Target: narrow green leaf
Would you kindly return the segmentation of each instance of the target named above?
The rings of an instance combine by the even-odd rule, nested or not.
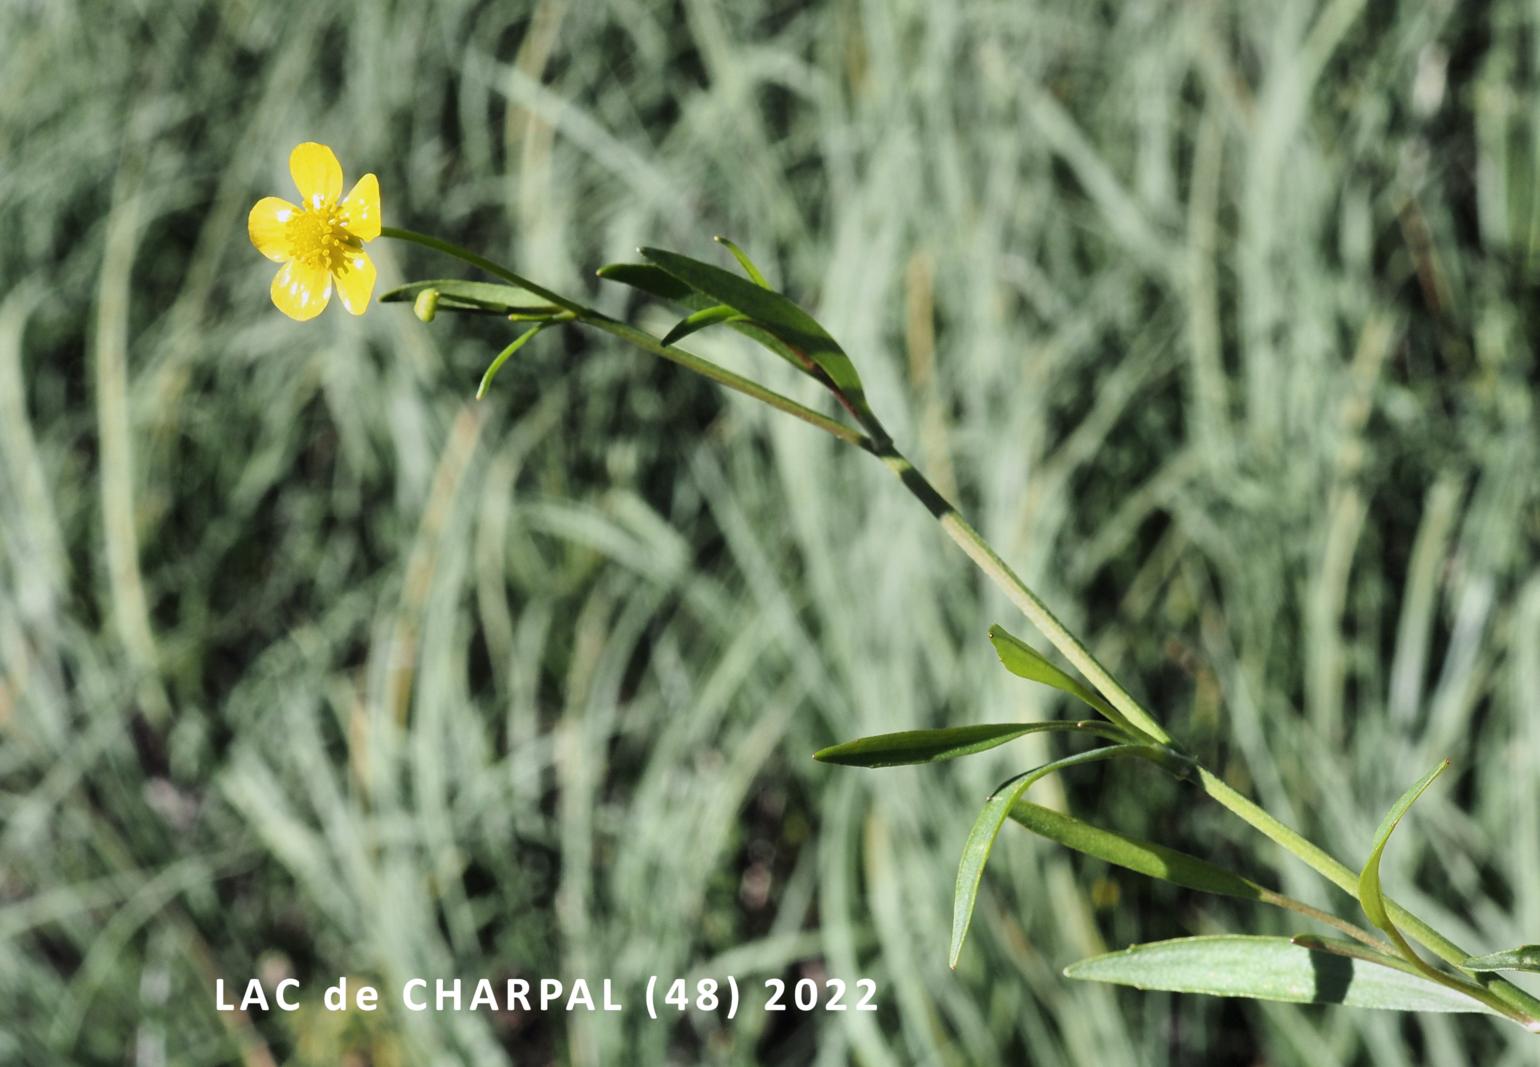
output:
[[[1533,972],[1540,972],[1540,945],[1525,945],[1483,956],[1467,958],[1460,966],[1473,971],[1492,971],[1509,970]]]
[[[508,285],[452,279],[434,279],[414,282],[388,291],[379,297],[381,303],[415,301],[419,293],[429,289],[439,292],[438,310],[474,309],[502,313],[526,312],[537,310],[548,310],[554,313],[560,310],[523,289]]]
[[[1097,693],[1050,662],[1033,648],[997,624],[991,626],[988,635],[1001,662],[1007,670],[1019,677],[1050,686],[1077,698],[1116,724],[1136,733],[1123,715]]]
[[[732,321],[743,318],[736,310],[726,304],[717,304],[691,313],[674,326],[664,337],[661,343],[665,345],[672,345],[692,334],[715,324]]]
[[[1077,851],[1141,874],[1196,890],[1251,900],[1261,900],[1265,894],[1262,887],[1239,875],[1184,852],[1100,828],[1071,816],[1042,807],[1019,798],[1009,810],[1009,817],[1033,832]]]
[[[1079,731],[1106,735],[1112,731],[1097,722],[1051,721],[1035,723],[980,724],[941,729],[905,731],[867,737],[825,748],[814,754],[814,760],[838,765],[878,768],[944,761],[988,750],[1027,734],[1049,731]]]
[[[721,304],[710,296],[696,291],[661,268],[650,264],[617,263],[604,266],[597,273],[602,279],[620,282],[660,299],[680,305],[692,311],[698,311]],[[771,333],[748,319],[741,318],[727,321],[728,326],[769,350],[803,373],[807,373],[806,361],[798,358],[795,352]]]
[[[499,370],[515,353],[544,328],[546,324],[541,323],[529,328],[498,354],[487,369],[482,378],[476,394],[478,400],[483,398]]]
[[[703,307],[715,302],[696,293],[691,287],[659,267],[648,264],[614,263],[598,268],[597,276],[605,280],[619,282],[658,298],[676,303],[693,304]]]
[[[1411,806],[1422,794],[1450,765],[1451,760],[1445,759],[1403,794],[1386,815],[1375,836],[1371,851],[1361,871],[1359,882],[1359,901],[1366,915],[1375,926],[1389,934],[1400,944],[1403,940],[1386,910],[1380,876],[1380,863],[1385,848],[1392,833]]]
[[[724,236],[718,235],[713,239],[727,248],[743,268],[749,277],[758,285],[767,289],[771,288],[766,278],[743,250],[735,242]]]
[[[1460,993],[1424,979],[1400,961],[1371,962],[1301,945],[1282,937],[1220,935],[1184,938],[1141,945],[1077,962],[1064,970],[1066,977],[1132,986],[1139,989],[1250,998],[1293,1003],[1338,1004],[1355,1007],[1424,1012],[1482,1012],[1490,1010]]]
[[[959,865],[956,882],[951,940],[949,952],[949,966],[955,969],[970,925],[984,869],[1001,828],[1016,802],[1032,784],[1052,773],[1083,764],[1130,755],[1145,755],[1140,750],[1149,747],[1137,745],[1114,745],[1095,749],[1045,764],[1009,782],[988,799],[968,835]]]
[[[716,301],[733,307],[818,368],[851,408],[864,416],[872,415],[864,394],[864,388],[852,362],[832,337],[805,311],[783,295],[711,264],[661,249],[643,248],[641,254],[679,280]]]

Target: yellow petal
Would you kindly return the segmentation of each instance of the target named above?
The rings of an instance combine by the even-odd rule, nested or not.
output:
[[[380,197],[378,180],[375,174],[369,172],[357,181],[340,205],[341,222],[344,228],[361,241],[371,241],[379,236],[381,228]]]
[[[334,273],[338,295],[348,311],[355,315],[362,315],[367,307],[376,279],[376,269],[369,256],[360,249],[349,249],[343,263]]]
[[[313,209],[328,203],[335,203],[342,193],[343,173],[337,158],[329,147],[313,142],[305,142],[295,147],[291,154],[290,165],[291,174],[305,204]]]
[[[325,308],[330,298],[332,283],[331,274],[323,267],[309,267],[298,261],[290,261],[276,274],[271,287],[271,297],[276,307],[292,319],[303,321],[313,318]]]
[[[286,235],[288,222],[301,210],[294,205],[278,197],[263,197],[251,210],[248,217],[248,234],[255,247],[270,260],[282,262],[289,257],[289,242]]]

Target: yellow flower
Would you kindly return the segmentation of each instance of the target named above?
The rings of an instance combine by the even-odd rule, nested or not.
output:
[[[290,171],[302,199],[298,206],[277,197],[266,197],[257,202],[248,216],[248,233],[253,244],[266,258],[284,264],[272,282],[271,297],[277,309],[300,322],[315,317],[328,305],[334,283],[346,310],[360,316],[367,306],[376,278],[376,269],[361,245],[379,236],[381,230],[379,185],[373,172],[362,176],[344,198],[342,169],[330,147],[308,141],[297,146],[290,155]]]

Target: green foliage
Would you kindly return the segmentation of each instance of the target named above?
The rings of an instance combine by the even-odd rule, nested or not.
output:
[[[538,324],[527,329],[501,351],[488,366],[482,377],[476,392],[476,399],[483,399],[497,373],[507,361],[544,328],[544,324]]]
[[[978,724],[940,729],[905,731],[868,737],[825,748],[814,753],[814,759],[826,763],[875,768],[938,762],[986,751],[1020,737],[1039,732],[1074,732],[1097,733],[1117,739],[1120,735],[1093,722],[1075,721],[1057,721],[1041,723]]]
[[[1016,676],[1050,686],[1075,697],[1125,730],[1134,732],[1127,720],[1104,699],[1084,684],[1050,663],[1043,655],[998,625],[992,625],[989,631],[989,638],[1003,666]]]
[[[958,867],[953,907],[951,940],[948,957],[949,967],[956,968],[972,919],[984,870],[1001,828],[1015,805],[1030,786],[1051,774],[1088,763],[1141,754],[1142,745],[1113,745],[1053,761],[1015,778],[995,791],[985,803],[967,836]]]
[[[743,321],[745,317],[734,309],[725,305],[713,305],[692,313],[669,330],[662,339],[663,344],[672,345],[694,333],[716,324],[735,321]]]
[[[1540,973],[1540,945],[1524,945],[1478,957],[1469,957],[1461,965],[1468,970],[1481,972],[1510,970]]]
[[[1374,925],[1388,933],[1401,944],[1401,937],[1388,912],[1380,879],[1380,863],[1389,838],[1413,804],[1423,793],[1450,765],[1451,760],[1445,759],[1405,792],[1386,814],[1375,835],[1370,852],[1361,870],[1358,887],[1359,901],[1365,913]]]
[[[1076,851],[1156,879],[1199,891],[1251,900],[1261,899],[1262,889],[1253,882],[1208,861],[1171,848],[1097,827],[1074,817],[1053,811],[1019,798],[1008,811],[1009,818],[1035,833]]]
[[[655,248],[641,248],[643,256],[697,292],[731,308],[776,339],[794,354],[798,363],[810,374],[820,374],[859,417],[871,418],[862,382],[849,356],[818,322],[784,295],[715,266],[683,255]]]
[[[1422,1012],[1474,1012],[1487,1010],[1462,995],[1427,982],[1414,968],[1387,955],[1372,961],[1300,945],[1281,937],[1215,935],[1177,939],[1139,945],[1077,962],[1064,969],[1066,977],[1133,986],[1140,989],[1248,998],[1304,1004],[1333,1004],[1353,1007]]]
[[[446,278],[419,281],[387,290],[378,296],[379,303],[414,302],[424,290],[438,292],[438,307],[447,310],[487,311],[502,314],[514,314],[554,310],[527,291],[509,285]]]

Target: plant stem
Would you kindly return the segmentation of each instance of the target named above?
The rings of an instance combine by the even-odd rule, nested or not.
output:
[[[961,548],[982,572],[994,582],[1061,654],[1070,661],[1135,729],[1157,744],[1168,745],[1172,739],[1153,718],[1113,677],[1084,645],[1057,618],[950,502],[945,499],[913,464],[897,451],[884,434],[870,449],[931,512],[948,536]]]

